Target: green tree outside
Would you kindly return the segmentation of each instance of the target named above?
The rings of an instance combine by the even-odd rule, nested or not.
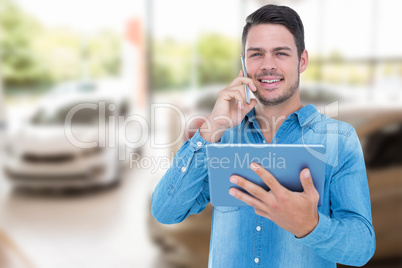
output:
[[[115,76],[119,74],[121,66],[121,37],[115,32],[108,30],[103,30],[85,36],[73,30],[65,28],[47,29],[40,24],[38,20],[22,10],[11,0],[0,0],[0,45],[2,78],[6,94],[23,89],[32,92],[42,88],[48,88],[52,85],[61,81],[82,79],[82,77],[97,78]]]

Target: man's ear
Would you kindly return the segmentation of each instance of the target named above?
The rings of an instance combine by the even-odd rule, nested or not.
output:
[[[304,72],[306,70],[308,63],[308,53],[306,49],[302,52],[302,54],[300,58],[299,65],[299,69],[300,73]]]

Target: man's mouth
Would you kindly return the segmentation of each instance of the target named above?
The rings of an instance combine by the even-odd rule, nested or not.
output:
[[[281,78],[276,78],[274,79],[258,79],[258,80],[263,87],[263,88],[270,89],[274,89],[280,86],[282,81],[285,79]]]
[[[274,83],[282,81],[284,79],[278,79],[268,80],[262,79],[258,81],[261,81],[259,82],[271,84]]]

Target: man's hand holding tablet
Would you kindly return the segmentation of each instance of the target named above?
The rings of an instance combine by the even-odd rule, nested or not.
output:
[[[254,208],[256,214],[271,220],[284,229],[292,233],[297,237],[303,237],[310,233],[318,223],[318,217],[317,206],[321,206],[323,202],[325,179],[325,158],[326,149],[323,145],[283,144],[212,144],[207,146],[207,152],[210,195],[212,206],[224,206],[228,207],[245,206],[250,206]]]
[[[230,181],[247,191],[250,195],[245,193],[240,190],[233,187],[228,191],[231,195],[253,207],[256,214],[267,218],[274,222],[286,230],[292,233],[297,237],[303,237],[307,235],[317,226],[319,218],[316,207],[320,196],[314,186],[309,169],[304,169],[300,174],[300,179],[304,192],[293,192],[287,189],[279,183],[273,175],[257,163],[253,163],[249,166],[255,173],[259,175],[264,182],[271,190],[268,191],[240,176],[235,175],[231,176]]]

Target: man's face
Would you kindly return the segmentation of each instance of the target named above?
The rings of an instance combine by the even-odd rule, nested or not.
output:
[[[300,62],[297,52],[297,48],[293,36],[287,28],[281,25],[271,24],[260,24],[250,28],[245,46],[246,64],[248,76],[252,78],[257,88],[255,95],[260,102],[265,105],[274,105],[282,103],[291,98],[299,98],[299,95],[293,94],[298,91],[300,74],[307,68],[308,57],[306,49],[301,55]]]

